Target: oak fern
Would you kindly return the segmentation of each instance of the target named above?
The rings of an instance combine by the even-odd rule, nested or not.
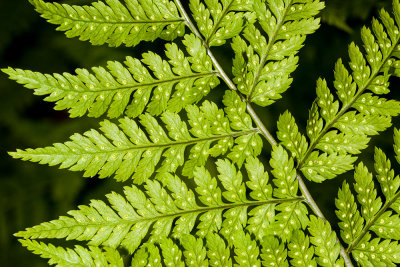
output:
[[[400,77],[400,2],[393,0],[393,16],[383,9],[370,27],[361,29],[362,49],[354,43],[350,43],[348,68],[340,58],[334,68],[333,91],[324,79],[318,79],[315,99],[310,109],[305,135],[289,111],[283,111],[277,122],[277,134],[271,134],[253,109],[252,103],[265,108],[279,100],[289,88],[299,61],[297,54],[304,44],[307,35],[314,33],[320,26],[319,12],[325,7],[320,0],[191,0],[184,5],[178,0],[105,0],[86,7],[30,0],[38,12],[67,35],[97,45],[130,46],[159,38],[176,42],[165,44],[165,55],[159,55],[151,51],[144,53],[141,59],[127,57],[124,63],[109,61],[106,68],[77,69],[75,74],[45,74],[10,67],[2,70],[12,79],[55,103],[55,110],[68,110],[71,116],[109,117],[101,121],[99,128],[73,134],[68,141],[41,148],[18,150],[10,153],[12,157],[81,172],[84,177],[112,178],[129,183],[121,194],[112,192],[105,196],[107,200],[94,200],[54,220],[28,228],[15,234],[23,246],[58,266],[342,266],[393,266],[400,263],[400,190],[400,178],[394,174],[390,161],[381,149],[375,148],[375,180],[364,163],[356,161],[373,137],[392,126],[392,117],[400,115],[400,101],[388,98],[391,76]],[[327,220],[310,193],[304,181],[322,183],[354,169],[354,191],[345,179],[335,202],[340,232]],[[214,55],[211,47],[228,46],[233,53],[231,78]],[[224,90],[222,100],[213,102],[203,98],[212,90]],[[394,136],[396,159],[400,164],[400,133],[396,128]],[[66,239],[68,244],[54,245],[51,239]]]

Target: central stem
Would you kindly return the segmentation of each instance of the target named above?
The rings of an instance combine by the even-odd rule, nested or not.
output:
[[[226,73],[213,54],[210,48],[186,12],[180,0],[174,0],[180,12],[184,18],[187,25],[190,29],[201,41],[203,45],[206,49],[208,55],[212,61],[214,66],[218,72],[221,78],[231,90],[238,92],[243,102],[247,102],[247,110],[250,115],[260,131],[273,148],[279,144],[273,136],[268,130],[250,104],[239,92],[236,86]],[[324,221],[327,221],[324,215],[315,201],[312,196],[304,182],[302,176],[297,172],[296,177],[298,181],[300,190],[302,193],[306,201],[314,213],[315,214]],[[344,260],[345,264],[349,267],[353,267],[352,261],[338,238],[337,237],[337,241],[340,246],[340,254]]]

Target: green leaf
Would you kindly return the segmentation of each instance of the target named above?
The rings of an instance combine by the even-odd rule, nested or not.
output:
[[[79,206],[78,210],[69,211],[67,216],[29,228],[16,234],[16,236],[27,239],[62,238],[73,240],[85,241],[91,246],[105,246],[113,248],[123,248],[132,253],[139,247],[143,255],[151,254],[150,248],[142,246],[149,244],[166,242],[165,246],[170,248],[169,241],[163,240],[169,236],[182,240],[182,244],[188,251],[196,249],[200,253],[200,241],[196,241],[196,247],[190,247],[185,241],[185,236],[196,230],[200,238],[213,239],[216,247],[221,242],[210,236],[214,232],[220,232],[230,245],[234,242],[235,235],[247,227],[253,227],[265,235],[270,229],[263,225],[264,221],[249,220],[257,215],[247,214],[247,210],[251,207],[257,208],[274,207],[277,199],[262,199],[258,201],[247,199],[245,183],[241,182],[242,175],[233,164],[226,160],[217,161],[219,174],[218,178],[222,183],[222,187],[217,187],[217,180],[211,177],[208,171],[203,167],[198,167],[195,172],[195,192],[189,189],[186,183],[178,177],[168,173],[159,174],[157,178],[162,182],[155,180],[147,180],[143,187],[132,186],[124,188],[124,196],[116,193],[106,195],[109,204],[99,200],[92,200],[88,206]],[[284,204],[290,204],[295,210],[291,211],[287,209],[281,210],[282,220],[286,218],[287,213],[294,213],[287,223],[298,227],[301,213],[305,212],[299,204],[299,198],[286,198]],[[260,166],[261,163],[253,159],[253,164]],[[136,258],[134,262],[140,262],[140,258]],[[250,187],[249,194],[254,195]],[[276,227],[271,224],[270,228]],[[220,248],[222,253],[224,249]]]
[[[265,106],[270,105],[280,98],[282,93],[288,89],[292,81],[291,74],[297,67],[298,58],[295,56],[302,46],[306,35],[314,32],[319,26],[319,19],[314,18],[324,6],[322,2],[310,0],[302,1],[289,1],[279,0],[266,2],[259,0],[254,0],[253,9],[256,14],[257,21],[261,25],[262,31],[253,24],[248,24],[243,31],[242,37],[238,36],[233,39],[232,45],[235,55],[233,66],[234,81],[237,85],[240,92],[247,96],[247,101],[256,103],[258,105]],[[303,9],[308,11],[303,13]]]
[[[339,188],[338,197],[335,201],[336,209],[337,207],[336,214],[341,222],[339,222],[341,237],[345,243],[349,244],[358,237],[361,233],[364,226],[364,220],[361,216],[358,210],[357,205],[351,192],[348,184],[344,181],[341,190]]]
[[[210,60],[201,44],[200,40],[191,35],[186,35],[184,41],[186,49],[190,56],[186,57],[176,44],[166,44],[166,54],[168,61],[164,60],[157,54],[150,52],[143,54],[142,61],[128,56],[123,66],[120,62],[109,61],[106,69],[102,67],[92,67],[92,73],[85,69],[76,69],[76,76],[68,73],[49,75],[25,70],[9,68],[3,70],[12,79],[28,88],[34,90],[35,95],[48,95],[45,100],[51,102],[56,102],[55,110],[62,110],[67,109],[72,117],[78,117],[87,114],[91,117],[98,117],[106,113],[109,118],[116,118],[126,114],[133,118],[139,115],[146,109],[152,115],[158,115],[167,110],[174,112],[178,112],[190,104],[196,103],[210,92],[219,82]]]
[[[316,259],[318,266],[341,266],[338,259],[340,251],[340,245],[337,241],[336,233],[332,231],[331,227],[328,222],[324,222],[321,218],[318,218],[314,216],[310,216],[310,225],[308,229],[311,235],[310,239],[311,243],[315,246],[315,253],[318,257]]]
[[[397,266],[400,262],[400,245],[396,242],[392,242],[389,240],[383,240],[382,242],[379,238],[371,239],[371,235],[366,235],[360,244],[354,249],[353,256],[355,260],[363,266]]]
[[[343,155],[334,153],[332,154],[325,154],[327,153],[319,154],[316,150],[310,154],[307,162],[304,163],[301,169],[305,177],[311,181],[317,182],[321,183],[327,179],[333,179],[338,175],[352,169],[353,167],[352,163],[357,159],[348,155]]]
[[[281,115],[277,123],[278,131],[277,135],[282,144],[286,148],[291,152],[291,156],[295,158],[299,159],[303,158],[308,148],[308,143],[304,135],[299,132],[298,127],[291,113],[287,111]]]
[[[232,266],[232,261],[230,257],[230,250],[226,245],[224,239],[221,238],[218,234],[214,233],[211,233],[206,236],[207,255],[209,259],[210,266],[218,267],[219,266]]]
[[[56,30],[65,31],[67,38],[78,37],[83,41],[89,40],[94,45],[101,45],[106,43],[110,46],[119,46],[123,44],[129,47],[137,45],[140,41],[152,41],[157,38],[161,38],[165,40],[172,40],[184,34],[185,28],[184,20],[180,16],[176,7],[173,1],[149,0],[129,0],[125,1],[125,5],[117,0],[106,0],[106,3],[102,2],[94,2],[89,6],[82,6],[54,3],[47,3],[41,0],[29,0],[39,14],[49,22],[60,26]]]
[[[307,124],[307,134],[310,140],[306,151],[302,151],[302,156],[298,161],[298,165],[308,179],[320,182],[326,179],[331,179],[352,168],[352,163],[357,159],[350,156],[352,154],[358,154],[362,149],[366,148],[371,135],[376,135],[390,127],[392,123],[391,118],[400,114],[399,103],[395,100],[388,100],[381,96],[389,93],[389,79],[391,75],[396,75],[398,67],[397,60],[400,55],[397,48],[400,38],[398,27],[386,11],[381,11],[380,16],[380,21],[374,18],[371,29],[364,27],[361,32],[361,36],[365,52],[360,49],[355,43],[351,43],[349,47],[351,73],[347,69],[340,58],[336,64],[333,83],[336,90],[338,101],[329,88],[325,80],[321,79],[317,80],[317,98],[312,106]],[[323,162],[322,168],[314,170],[310,167],[315,166],[314,161]],[[393,2],[395,18],[397,16],[398,0]],[[334,168],[333,172],[321,173]],[[294,140],[301,144],[298,138]],[[280,139],[283,143],[288,141]],[[320,151],[324,152],[321,156]]]
[[[261,264],[258,258],[259,254],[259,249],[256,241],[251,239],[250,235],[246,235],[240,231],[234,235],[233,240],[235,255],[235,261],[238,263],[234,266],[247,266],[260,267]]]
[[[131,267],[135,267],[137,266],[144,267],[149,265],[151,266],[160,267],[162,266],[161,259],[160,251],[159,251],[158,247],[153,244],[147,244],[143,246],[142,246],[137,250],[136,250],[131,262]]]
[[[53,264],[57,266],[108,266],[123,267],[124,265],[123,260],[120,255],[118,251],[111,248],[105,247],[103,250],[97,247],[90,246],[89,248],[85,248],[77,245],[74,249],[69,248],[57,247],[52,244],[46,244],[42,242],[38,242],[34,240],[22,239],[18,241],[20,241],[26,248],[34,253],[39,255],[43,258],[49,259],[49,264]]]
[[[201,239],[196,239],[194,236],[190,235],[185,235],[180,239],[181,243],[185,250],[183,253],[184,253],[185,260],[186,266],[190,266],[197,267],[195,266],[203,267],[208,266],[208,261],[206,258],[206,250],[203,245],[203,243]]]
[[[176,114],[169,112],[163,113],[162,119],[168,132],[168,134],[155,118],[146,113],[140,116],[140,126],[136,121],[126,117],[119,120],[119,126],[106,120],[101,123],[101,133],[95,130],[88,131],[82,135],[78,134],[71,135],[71,140],[63,144],[57,143],[50,147],[22,150],[10,153],[13,157],[51,165],[61,164],[59,168],[68,168],[73,171],[85,171],[84,176],[91,177],[98,174],[101,179],[115,174],[115,180],[124,181],[132,177],[135,183],[142,183],[153,174],[158,163],[163,163],[157,172],[173,172],[180,166],[184,165],[184,174],[191,177],[196,166],[202,166],[211,152],[215,154],[224,154],[233,147],[233,152],[240,157],[232,157],[237,164],[241,165],[244,157],[250,155],[258,156],[260,149],[252,149],[254,140],[259,140],[259,137],[250,137],[258,135],[256,130],[232,131],[223,113],[215,104],[206,101],[200,109],[195,106],[186,107],[191,126],[190,133],[185,122]],[[227,123],[224,131],[220,130],[219,125],[208,119],[209,113],[221,116],[221,120]],[[233,139],[249,134],[250,138],[240,140],[238,145],[233,145]],[[194,145],[190,150],[189,160],[184,161],[184,152],[189,145]],[[243,150],[236,146],[251,147]]]
[[[372,174],[368,172],[368,169],[361,163],[355,168],[354,178],[356,182],[354,186],[355,190],[357,193],[357,198],[361,206],[361,213],[367,224],[374,218],[382,206],[382,202],[378,196],[377,198],[377,191],[375,190],[374,183],[372,179]]]
[[[314,251],[314,250],[312,246],[310,248],[310,244],[309,237],[305,235],[302,231],[295,231],[292,238],[290,243],[288,245],[289,250],[288,254],[292,259],[290,262],[292,266],[316,266],[316,262],[314,258],[313,259]]]
[[[176,244],[170,239],[165,238],[161,240],[160,245],[165,266],[171,266],[184,267],[185,265],[183,261],[181,260],[182,254],[182,253]]]
[[[249,14],[252,9],[253,0],[244,1],[240,0],[224,0],[220,1],[216,0],[205,0],[205,5],[199,0],[190,0],[190,4],[189,6],[194,18],[201,33],[204,36],[206,45],[211,46],[219,46],[224,44],[229,39],[240,34],[244,26],[245,18],[251,14]]]
[[[262,262],[263,266],[279,266],[286,267],[290,265],[288,265],[287,256],[287,251],[283,243],[280,243],[278,239],[272,236],[266,236],[268,237],[264,238],[262,244],[261,257],[263,260]]]

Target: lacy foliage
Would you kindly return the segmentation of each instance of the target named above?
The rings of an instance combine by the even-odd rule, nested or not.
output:
[[[323,78],[317,81],[316,98],[311,107],[305,135],[289,111],[282,113],[277,123],[278,144],[259,119],[251,105],[267,106],[279,99],[292,83],[291,73],[297,68],[299,51],[308,35],[318,29],[320,20],[316,17],[325,4],[317,0],[191,0],[187,4],[192,16],[187,14],[181,1],[157,0],[106,0],[85,7],[31,0],[38,12],[70,37],[78,37],[98,45],[102,44],[131,46],[158,38],[177,41],[165,45],[165,56],[147,52],[139,59],[128,57],[124,63],[109,61],[107,68],[77,69],[75,74],[47,74],[12,68],[2,70],[14,80],[56,104],[55,110],[69,110],[71,117],[84,116],[118,118],[118,122],[103,119],[99,128],[71,136],[69,141],[42,148],[19,150],[10,153],[13,157],[82,172],[85,177],[113,177],[118,181],[132,180],[121,194],[113,192],[106,195],[107,201],[95,200],[54,220],[37,225],[15,234],[26,248],[59,266],[279,266],[350,266],[352,259],[362,266],[394,266],[400,262],[400,200],[400,178],[394,175],[390,161],[380,149],[375,150],[376,184],[364,163],[358,163],[355,169],[354,194],[346,180],[339,191],[336,203],[340,232],[338,237],[310,195],[302,177],[320,183],[353,169],[359,153],[366,148],[371,138],[392,126],[392,117],[400,115],[400,102],[387,98],[390,77],[400,77],[400,5],[398,0],[393,1],[393,17],[382,9],[379,19],[373,20],[371,29],[364,27],[361,32],[363,50],[353,43],[349,46],[350,70],[339,59],[335,67],[334,91]],[[227,43],[231,44],[234,56],[232,66],[233,81],[229,78],[209,48]],[[223,80],[227,88],[220,103],[202,99]],[[261,134],[272,144],[268,167],[260,156],[264,146]],[[400,162],[400,132],[395,130],[395,158]],[[185,34],[185,25],[193,32]],[[66,239],[67,244],[52,239]]]

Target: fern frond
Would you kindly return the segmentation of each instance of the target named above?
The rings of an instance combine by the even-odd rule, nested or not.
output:
[[[218,180],[222,182],[222,186],[217,188],[217,179],[212,177],[204,167],[197,167],[194,173],[195,191],[190,190],[181,179],[168,173],[159,174],[159,181],[147,180],[144,186],[145,192],[135,186],[125,187],[124,196],[115,193],[107,194],[108,204],[99,200],[92,200],[89,206],[79,206],[79,210],[69,211],[69,216],[62,216],[58,219],[38,225],[15,235],[26,239],[63,238],[71,240],[87,241],[89,246],[97,246],[101,245],[114,248],[121,247],[126,249],[131,253],[141,245],[159,241],[169,236],[180,239],[195,231],[199,237],[210,239],[215,249],[224,254],[225,249],[220,245],[221,241],[209,235],[214,232],[220,232],[230,245],[237,246],[240,251],[242,245],[235,244],[238,232],[242,232],[246,229],[260,239],[276,230],[274,217],[279,224],[285,224],[279,230],[289,237],[289,229],[298,229],[298,224],[295,220],[302,221],[307,211],[301,210],[300,202],[304,199],[296,195],[279,198],[273,198],[271,192],[261,197],[257,192],[259,188],[254,191],[246,187],[242,179],[242,173],[237,171],[234,164],[226,160],[218,160],[217,164],[219,173]],[[261,163],[252,157],[245,166],[249,174],[253,172],[250,168],[254,165],[258,165],[261,171],[254,175],[250,175],[250,181],[253,185],[265,176]],[[268,210],[264,220],[250,219],[258,217],[247,213],[249,208],[258,208],[262,211]],[[274,207],[282,212],[275,216]],[[219,256],[214,255],[214,260],[221,261]],[[255,192],[258,199],[250,198]],[[249,240],[249,247],[254,242]]]
[[[139,115],[146,109],[152,115],[158,115],[167,110],[174,112],[178,112],[186,106],[197,102],[213,88],[219,84],[219,80],[212,68],[212,64],[200,40],[193,35],[186,35],[183,42],[189,55],[187,58],[176,44],[167,44],[165,53],[169,61],[164,60],[158,55],[151,52],[145,53],[142,60],[126,57],[125,66],[118,62],[109,61],[107,69],[100,67],[92,68],[93,74],[86,69],[76,69],[76,76],[68,73],[51,75],[25,70],[9,68],[2,70],[12,79],[28,88],[33,89],[36,95],[48,95],[45,100],[51,102],[56,102],[55,110],[61,110],[68,109],[72,117],[82,116],[86,114],[91,117],[98,117],[107,112],[107,117],[116,118],[124,114],[134,118]]]
[[[129,47],[137,45],[140,41],[152,41],[157,38],[161,38],[168,41],[184,34],[185,30],[185,25],[173,1],[149,0],[124,0],[125,4],[118,0],[110,0],[95,2],[88,6],[82,6],[54,3],[47,3],[41,0],[29,0],[39,14],[49,22],[53,24],[59,25],[57,30],[64,31],[68,38],[77,37],[83,41],[89,40],[94,45],[101,45],[106,43],[110,46],[119,46],[123,44]]]
[[[216,266],[214,267],[223,266],[232,266],[232,261],[230,255],[230,250],[226,245],[224,239],[217,234],[211,234],[211,233],[206,236],[206,244],[208,248],[207,255],[209,259],[210,266]]]
[[[176,113],[164,112],[161,118],[164,126],[160,125],[155,118],[148,114],[140,115],[140,124],[133,120],[126,117],[119,120],[119,126],[107,120],[100,123],[101,133],[95,130],[90,130],[83,134],[73,134],[70,141],[63,143],[57,143],[50,147],[22,150],[10,153],[13,157],[53,166],[60,164],[60,168],[68,168],[73,171],[85,171],[84,176],[91,177],[98,174],[101,179],[115,174],[115,180],[124,181],[132,177],[135,183],[141,183],[153,174],[158,163],[163,163],[157,172],[173,172],[180,166],[184,165],[183,174],[192,177],[195,167],[204,165],[209,155],[216,156],[229,152],[227,157],[241,166],[247,156],[257,156],[261,151],[261,139],[258,135],[258,130],[252,127],[252,121],[248,119],[244,109],[236,109],[235,101],[231,102],[226,97],[227,110],[235,110],[228,112],[228,119],[224,114],[214,103],[205,101],[200,109],[196,106],[190,106],[186,108],[191,130]],[[189,159],[184,162],[184,153],[188,146],[191,146]],[[246,124],[238,124],[235,120],[242,117]],[[233,118],[232,126],[236,131],[230,127],[231,117]],[[232,94],[227,94],[232,100]]]
[[[291,73],[296,69],[298,60],[297,53],[302,46],[305,39],[305,35],[313,33],[319,26],[319,19],[314,18],[325,5],[318,0],[294,1],[275,0],[266,2],[261,0],[254,0],[253,9],[256,14],[258,22],[261,26],[263,33],[253,24],[249,24],[243,31],[243,38],[238,36],[233,39],[232,45],[235,55],[233,66],[234,81],[237,85],[240,92],[247,96],[247,101],[256,103],[257,105],[266,106],[271,104],[281,97],[281,94],[288,89],[292,81],[290,77]]]
[[[205,0],[205,5],[199,0],[190,0],[189,6],[200,32],[204,37],[207,46],[219,46],[225,43],[229,39],[240,34],[243,29],[245,20],[250,14],[252,8],[253,0]]]
[[[341,221],[339,225],[341,229],[341,235],[343,239],[350,246],[346,249],[362,266],[375,266],[385,264],[385,266],[394,266],[400,262],[398,256],[400,252],[400,246],[397,241],[400,240],[400,217],[397,202],[399,198],[400,194],[399,188],[400,184],[399,177],[394,177],[394,172],[391,168],[391,162],[381,150],[376,148],[375,151],[375,163],[376,177],[381,187],[385,201],[381,200],[375,187],[373,176],[361,162],[356,168],[354,176],[355,180],[354,189],[357,194],[357,199],[361,207],[361,213],[358,211],[357,204],[348,184],[345,181],[341,190],[340,190],[336,201],[337,213],[338,217]],[[397,129],[395,132],[395,139],[400,139]],[[372,233],[378,238],[372,238]]]
[[[135,252],[135,253],[132,258],[131,265],[133,267],[135,266],[140,267],[151,266],[160,267],[162,266],[162,262],[160,252],[158,247],[153,244],[147,244],[142,246]]]
[[[287,250],[284,245],[283,243],[279,242],[280,241],[276,238],[272,236],[267,236],[267,237],[263,239],[262,246],[262,253],[261,255],[263,266],[279,266],[286,267],[290,265],[288,265],[287,256]]]
[[[201,239],[197,239],[193,236],[191,235],[187,235],[180,238],[180,241],[182,245],[185,250],[183,253],[185,258],[186,266],[194,266],[192,267],[200,266],[204,266],[204,267],[209,265],[207,257],[207,253],[205,248]]]
[[[270,164],[273,170],[271,171],[275,178],[273,181],[276,186],[276,188],[273,193],[274,196],[282,199],[296,197],[298,190],[298,182],[296,178],[296,171],[294,167],[293,159],[289,157],[287,153],[282,146],[278,146],[273,150]],[[308,213],[307,207],[302,202],[286,202],[277,205],[275,210],[280,211],[276,216],[274,221],[269,228],[271,234],[279,236],[284,241],[290,241],[291,238],[294,231],[301,228],[305,229],[309,222],[307,215]]]
[[[49,259],[49,264],[57,266],[103,266],[124,267],[124,262],[118,251],[114,249],[106,247],[103,249],[93,246],[87,248],[77,245],[73,249],[69,248],[57,247],[52,244],[48,244],[34,240],[24,239],[18,240],[29,250],[36,254],[40,255],[43,258]]]
[[[315,246],[315,253],[318,257],[316,259],[318,266],[344,266],[342,259],[338,259],[340,251],[340,245],[337,241],[337,238],[335,232],[333,232],[329,223],[325,222],[320,218],[314,216],[310,216],[310,225],[308,229],[311,235],[310,239],[312,244]]]
[[[288,246],[289,249],[288,254],[292,259],[290,262],[292,266],[300,267],[301,266],[305,266],[316,267],[316,262],[313,257],[314,253],[314,250],[312,246],[310,247],[309,237],[305,235],[303,231],[295,231],[291,240]]]
[[[353,168],[353,163],[357,158],[351,155],[359,154],[362,149],[366,148],[371,136],[375,135],[391,126],[391,118],[400,114],[400,102],[395,100],[388,100],[381,96],[388,93],[389,79],[392,75],[400,77],[397,70],[400,66],[397,62],[399,57],[398,49],[400,38],[399,30],[400,20],[399,1],[395,0],[393,4],[395,21],[384,9],[380,13],[381,22],[374,18],[371,29],[364,27],[361,34],[365,50],[364,55],[358,46],[352,43],[349,47],[351,74],[346,68],[340,59],[336,64],[334,85],[338,99],[332,93],[325,80],[319,79],[317,83],[317,97],[311,109],[307,126],[307,138],[298,131],[298,127],[290,114],[285,113],[278,122],[278,137],[281,142],[292,154],[296,158],[298,167],[308,180],[319,182],[330,179]]]

